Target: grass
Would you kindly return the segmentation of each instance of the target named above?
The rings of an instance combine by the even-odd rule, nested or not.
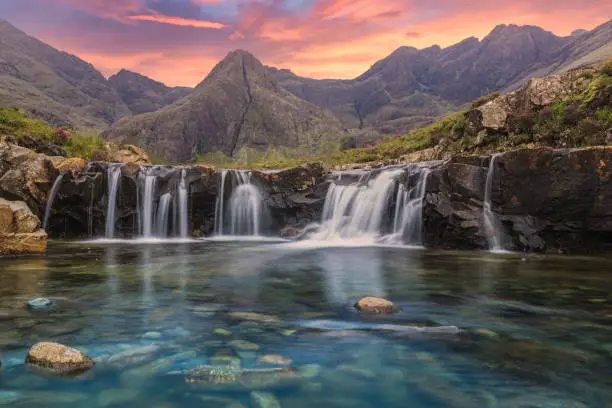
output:
[[[56,129],[48,125],[43,121],[29,117],[24,111],[14,108],[5,108],[0,108],[0,135],[7,136],[19,143],[27,146],[32,145],[43,145],[54,144],[63,148],[69,157],[79,157],[88,160],[97,149],[101,148],[104,144],[104,140],[94,133],[61,129]]]

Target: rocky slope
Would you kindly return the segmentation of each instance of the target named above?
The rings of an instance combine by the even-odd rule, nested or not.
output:
[[[20,107],[55,125],[68,126],[83,128],[105,128],[122,117],[130,115],[128,108],[108,81],[90,64],[72,55],[59,51],[40,41],[27,35],[7,22],[0,19],[0,106],[13,106]]]
[[[307,155],[323,151],[330,144],[338,144],[342,134],[340,123],[329,113],[316,106],[298,98],[280,87],[267,70],[254,56],[244,51],[233,51],[215,67],[205,80],[197,86],[191,94],[172,105],[155,112],[121,120],[110,130],[102,135],[109,140],[136,144],[173,162],[182,162],[192,159],[196,153],[221,152],[229,157],[236,157],[244,149],[264,150],[274,147],[281,147],[298,150]]]
[[[193,89],[186,87],[169,87],[164,84],[137,73],[126,70],[122,70],[108,79],[110,83],[134,115],[151,112],[153,112],[171,104],[188,95]]]
[[[270,69],[281,85],[299,97],[326,108],[335,113],[347,128],[371,126],[384,133],[398,133],[421,126],[435,118],[457,109],[461,105],[490,92],[512,89],[523,84],[528,77],[543,76],[600,61],[612,57],[612,22],[608,22],[593,30],[562,38],[534,26],[499,25],[481,41],[472,37],[445,49],[435,46],[420,50],[409,47],[400,48],[384,59],[374,64],[370,70],[353,80],[316,80],[299,77],[287,70]]]

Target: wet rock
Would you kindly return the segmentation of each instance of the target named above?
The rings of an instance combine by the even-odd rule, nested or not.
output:
[[[154,340],[162,338],[162,333],[154,331],[153,331],[145,333],[142,337],[145,339]]]
[[[285,368],[243,369],[232,367],[208,366],[202,366],[192,369],[172,372],[167,375],[182,378],[185,383],[204,386],[210,388],[224,390],[234,390],[273,389],[294,386],[303,376],[299,375],[293,370]]]
[[[274,395],[270,393],[260,392],[252,392],[250,395],[250,399],[251,405],[255,408],[280,408],[281,406],[279,402]]]
[[[158,346],[148,345],[150,346],[139,347],[135,347],[131,349],[115,354],[109,357],[105,362],[112,365],[121,365],[125,366],[137,364],[141,363],[149,359],[156,353],[160,350]]]
[[[363,297],[356,302],[354,306],[359,311],[368,313],[387,314],[391,314],[396,312],[400,309],[390,301],[381,298],[373,297]]]
[[[266,364],[284,366],[290,365],[292,362],[292,360],[281,355],[268,354],[263,356],[258,359],[258,363],[262,364]]]
[[[91,359],[80,351],[58,343],[42,342],[33,346],[28,353],[25,361],[28,365],[58,374],[76,374],[87,371],[93,367],[93,363]]]
[[[134,400],[139,396],[140,390],[136,389],[130,389],[118,388],[116,389],[107,389],[98,394],[98,406],[103,407],[117,405],[126,406],[124,405]]]
[[[231,336],[232,333],[229,331],[225,329],[221,328],[217,328],[212,332],[215,334],[221,336]]]
[[[252,321],[268,324],[275,324],[280,323],[280,319],[275,316],[265,314],[252,312],[230,312],[229,315],[232,318],[243,320]]]
[[[296,371],[299,375],[300,376],[304,378],[314,378],[318,376],[322,371],[322,369],[321,365],[312,363],[314,364],[310,364],[302,365],[296,368]]]

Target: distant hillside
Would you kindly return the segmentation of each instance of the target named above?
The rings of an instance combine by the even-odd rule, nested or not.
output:
[[[377,62],[367,72],[353,80],[317,80],[299,77],[287,70],[269,69],[282,86],[297,96],[334,112],[347,128],[372,126],[383,133],[392,134],[419,127],[435,118],[456,110],[463,104],[493,91],[514,89],[524,83],[530,77],[547,75],[586,65],[612,57],[612,22],[608,22],[591,31],[581,31],[570,37],[559,37],[538,27],[509,25],[499,25],[481,41],[471,37],[445,49],[435,46],[420,50],[410,47],[401,47],[386,58]]]
[[[133,114],[139,114],[153,112],[171,104],[188,95],[192,90],[192,88],[184,87],[169,87],[164,84],[137,73],[126,70],[122,70],[108,79],[121,98],[127,105]]]
[[[0,18],[0,106],[9,106],[20,107],[52,124],[85,128],[105,128],[122,117],[129,116],[131,112],[107,80],[91,65],[75,56],[59,51],[24,33]]]
[[[234,51],[218,64],[207,77],[188,96],[161,110],[121,120],[102,136],[114,142],[137,144],[159,156],[174,162],[184,162],[202,154],[218,152],[233,159],[248,150],[264,151],[271,148],[290,149],[305,155],[338,149],[343,133],[340,123],[334,116],[318,107],[296,97],[279,86],[266,69],[254,56],[245,51]]]

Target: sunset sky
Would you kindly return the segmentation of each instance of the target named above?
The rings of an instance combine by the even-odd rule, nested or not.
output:
[[[203,79],[213,66],[231,50],[239,48],[249,50],[267,65],[290,69],[300,75],[318,78],[352,78],[363,72],[376,61],[404,44],[421,48],[436,44],[445,47],[472,35],[481,38],[499,24],[538,25],[559,35],[568,35],[577,28],[592,29],[612,17],[612,1],[606,0],[343,0],[0,0],[0,16],[28,33],[57,48],[72,53],[93,64],[107,76],[123,68],[139,72],[170,85],[194,86]]]

